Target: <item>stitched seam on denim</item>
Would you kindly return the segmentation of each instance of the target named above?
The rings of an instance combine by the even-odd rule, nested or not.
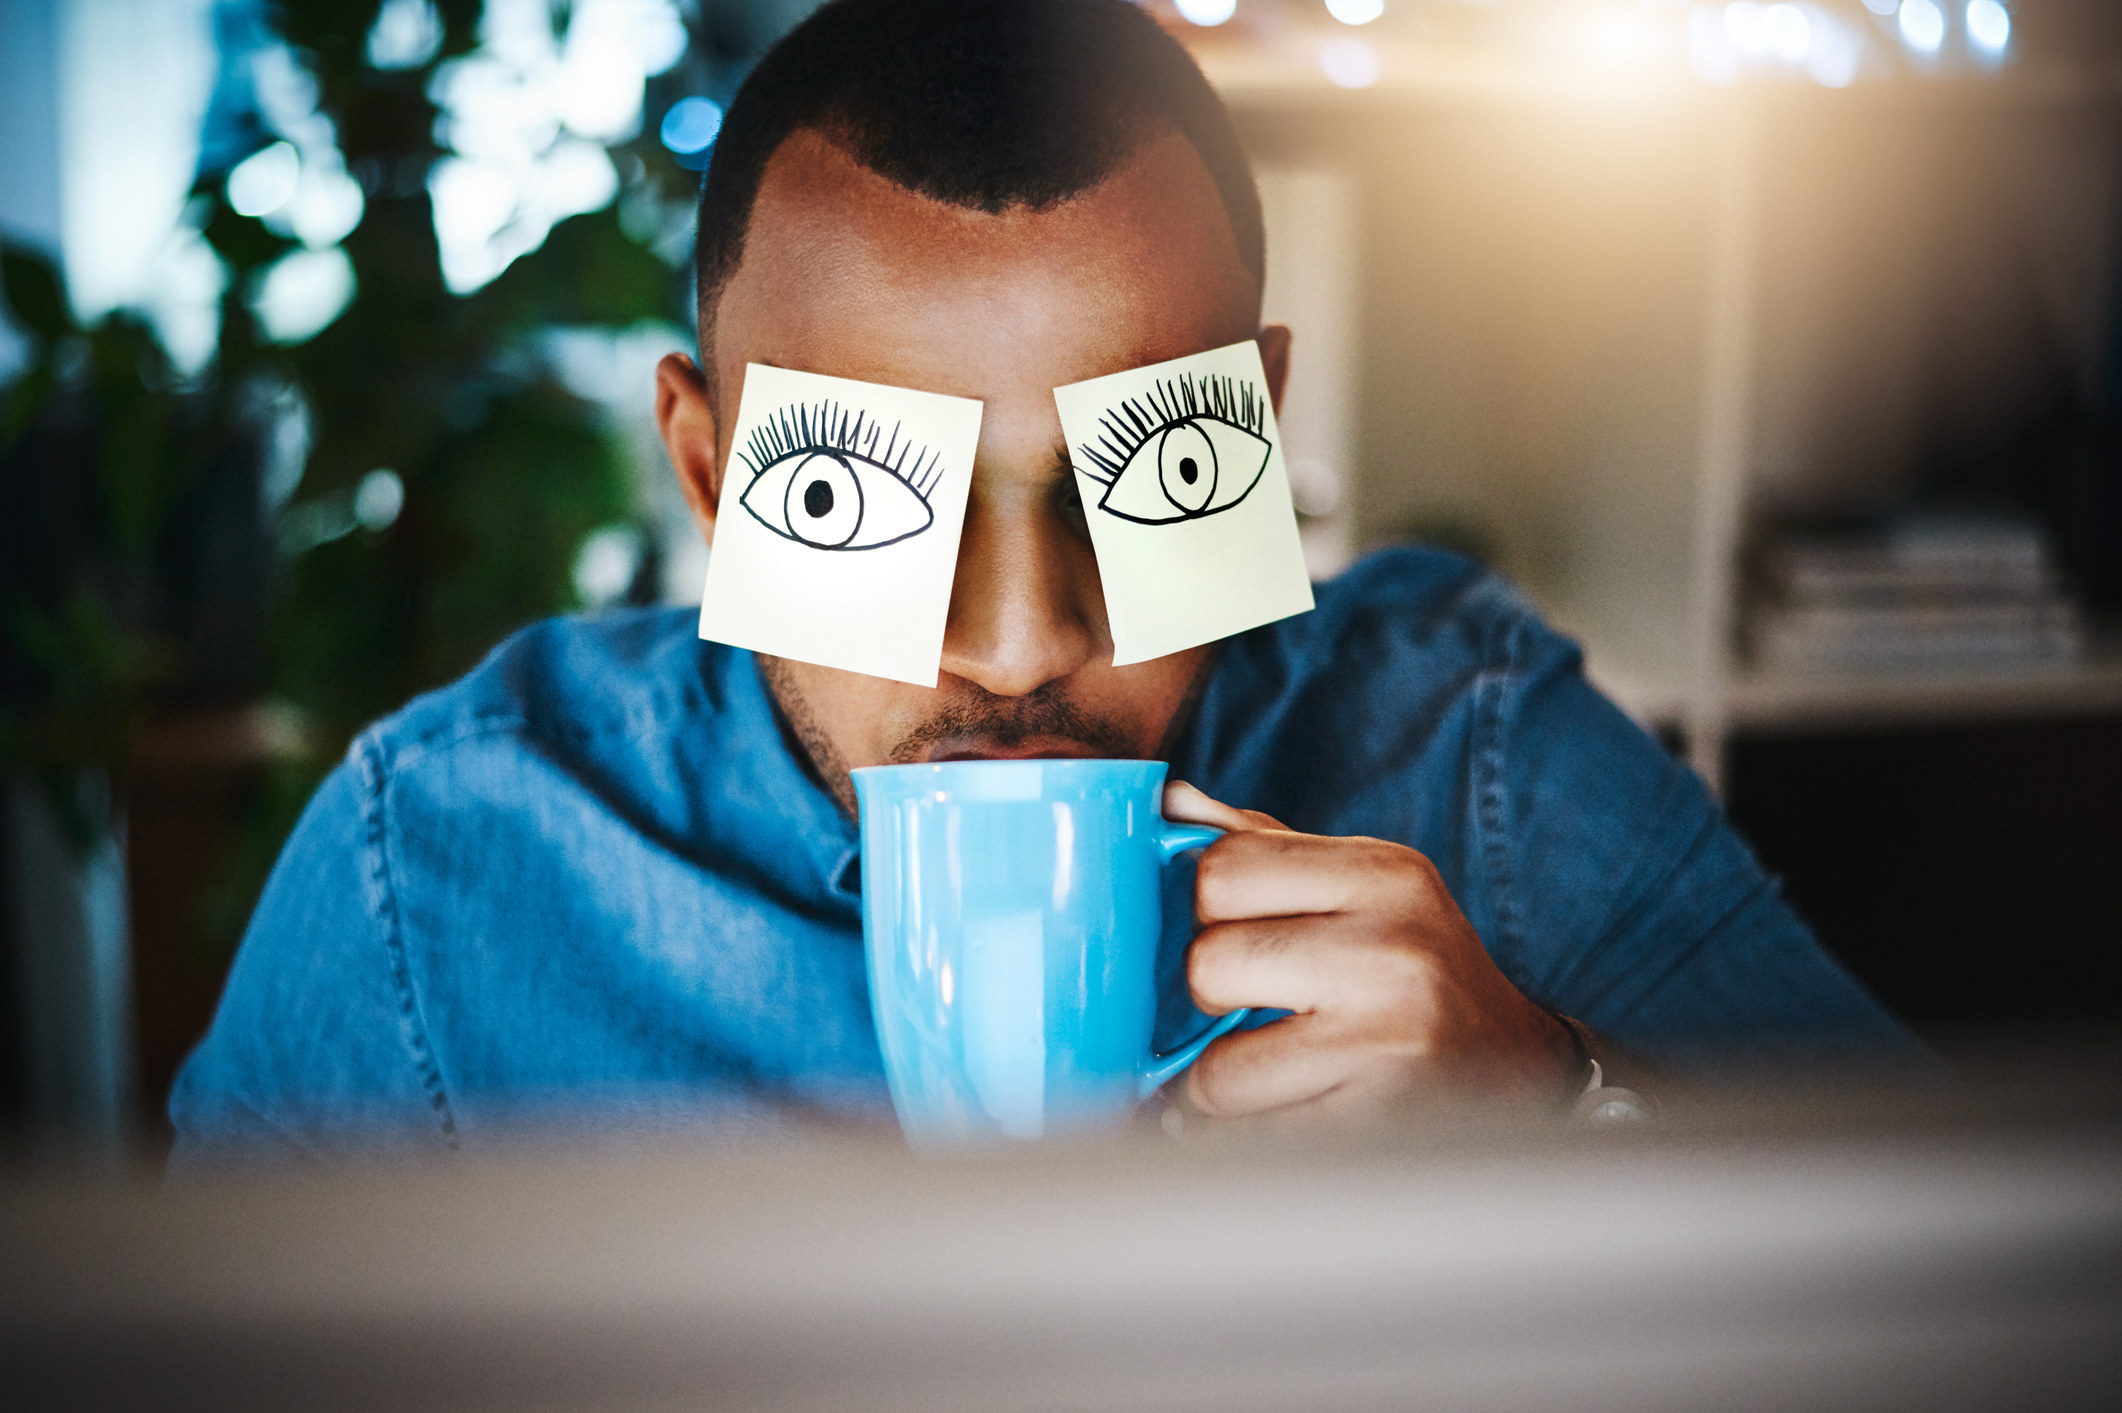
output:
[[[447,728],[424,733],[405,741],[391,743],[388,748],[393,769],[406,769],[433,755],[439,754],[478,737],[529,729],[530,721],[524,714],[512,710],[476,715],[457,722]],[[390,728],[383,726],[369,732],[380,748]]]
[[[1478,738],[1474,755],[1477,823],[1481,837],[1481,858],[1495,896],[1498,936],[1488,941],[1488,950],[1500,968],[1514,965],[1524,953],[1522,917],[1516,899],[1516,881],[1510,858],[1509,823],[1509,797],[1505,781],[1504,710],[1516,675],[1515,647],[1522,620],[1513,614],[1495,620],[1495,629],[1486,635],[1492,660],[1483,670],[1475,688]]]
[[[379,744],[370,734],[356,741],[352,753],[359,762],[366,848],[365,871],[371,904],[381,928],[399,1008],[399,1033],[448,1145],[455,1148],[459,1140],[452,1110],[427,1033],[404,944],[394,892],[389,875],[384,795],[387,785]]]
[[[654,692],[636,707],[619,712],[591,714],[582,709],[588,703],[562,710],[527,710],[520,704],[493,707],[435,725],[424,724],[426,698],[373,728],[370,734],[389,739],[393,762],[408,763],[431,749],[442,749],[487,730],[517,728],[579,744],[605,738],[638,739],[672,731],[698,719],[707,709],[707,693],[699,684],[688,682]]]

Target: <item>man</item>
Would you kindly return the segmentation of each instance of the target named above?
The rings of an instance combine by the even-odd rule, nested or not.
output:
[[[1276,395],[1292,354],[1289,330],[1258,327],[1264,257],[1258,200],[1225,114],[1182,50],[1125,0],[840,0],[769,54],[732,105],[704,191],[699,236],[700,362],[673,356],[659,368],[656,415],[696,518],[713,538],[746,364],[770,365],[980,400],[983,415],[937,687],[928,689],[698,642],[686,611],[547,622],[515,637],[469,677],[366,731],[312,804],[263,897],[212,1031],[182,1075],[171,1110],[184,1143],[461,1142],[518,1124],[684,1122],[744,1127],[888,1115],[862,964],[850,769],[867,764],[1036,755],[1167,757],[1175,766],[1166,813],[1231,831],[1202,856],[1185,981],[1201,1011],[1263,1006],[1292,1013],[1218,1041],[1186,1076],[1181,1100],[1210,1115],[1365,1113],[1447,1087],[1514,1104],[1565,1106],[1583,1087],[1593,1033],[1684,1071],[1909,1040],[1809,938],[1694,779],[1583,682],[1576,652],[1491,576],[1445,555],[1392,551],[1319,588],[1317,610],[1216,645],[1114,668],[1098,574],[1053,400],[1056,387],[1255,337]],[[1181,1030],[1193,1011],[1175,996],[1165,1026]]]

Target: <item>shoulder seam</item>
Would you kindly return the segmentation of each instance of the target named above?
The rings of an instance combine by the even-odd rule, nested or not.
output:
[[[604,735],[634,736],[696,714],[702,705],[701,685],[694,673],[677,682],[649,682],[649,691],[615,711],[600,703],[572,703],[563,713],[546,710],[505,684],[494,688],[493,679],[506,679],[520,662],[536,660],[529,640],[558,633],[571,621],[565,616],[535,623],[510,636],[465,676],[437,690],[422,694],[367,729],[394,762],[412,759],[412,754],[431,745],[446,745],[499,723],[539,734],[582,740]]]
[[[402,769],[417,764],[427,756],[439,754],[480,736],[532,729],[532,720],[522,711],[511,709],[472,715],[444,726],[414,734],[401,742],[387,742],[387,725],[371,729],[356,744],[369,743],[375,751],[388,753],[391,768]],[[376,766],[378,795],[382,790],[381,763]]]
[[[388,862],[384,794],[388,785],[373,736],[366,734],[355,742],[349,754],[356,769],[363,829],[363,875],[379,925],[398,1006],[400,1036],[448,1147],[458,1147],[458,1134],[453,1112],[428,1036],[424,1018],[406,954]]]

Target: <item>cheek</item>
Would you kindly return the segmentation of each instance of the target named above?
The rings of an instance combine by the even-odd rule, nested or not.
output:
[[[1105,669],[1095,687],[1096,701],[1087,690],[1082,705],[1102,708],[1105,714],[1129,721],[1148,748],[1160,744],[1189,700],[1197,682],[1203,678],[1213,653],[1210,648],[1200,648],[1120,669]]]
[[[772,693],[799,738],[822,768],[851,768],[884,762],[876,741],[889,704],[877,699],[897,685],[862,675],[789,660],[760,657],[761,670]]]
[[[821,724],[835,737],[835,741],[852,764],[876,763],[852,758],[872,749],[884,723],[904,705],[895,699],[910,688],[862,674],[805,665],[799,680]]]

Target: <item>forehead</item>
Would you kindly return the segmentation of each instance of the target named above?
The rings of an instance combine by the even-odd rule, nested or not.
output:
[[[723,290],[714,321],[714,357],[723,387],[750,361],[988,400],[1024,394],[1225,344],[1249,336],[1257,325],[1258,296],[1213,182],[1190,143],[1176,132],[1148,139],[1097,187],[1043,210],[978,211],[927,198],[872,172],[818,132],[793,134],[769,161],[749,224],[743,261]]]

